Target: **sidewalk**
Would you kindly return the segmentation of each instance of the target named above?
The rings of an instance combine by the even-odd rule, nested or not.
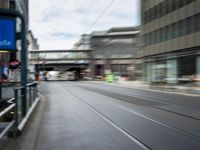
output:
[[[109,83],[105,81],[94,81],[95,83],[99,83],[109,85],[122,87],[133,88],[141,89],[145,90],[158,91],[170,93],[180,94],[183,95],[200,96],[200,87],[194,86],[188,86],[190,85],[185,86],[177,85],[159,85],[147,84],[141,81],[116,81],[112,83]]]

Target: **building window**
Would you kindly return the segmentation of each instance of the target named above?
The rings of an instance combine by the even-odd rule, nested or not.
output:
[[[193,2],[197,0],[165,0],[154,7],[145,12],[144,13],[143,18],[144,16],[144,24],[146,24],[152,21],[153,20],[157,19],[170,13],[187,5],[188,5]]]
[[[186,22],[185,34],[189,34],[192,33],[192,18],[187,18],[185,24]]]
[[[166,40],[167,40],[171,39],[171,30],[170,26],[167,26],[166,29]]]
[[[178,66],[179,70],[178,71],[178,75],[180,78],[185,77],[191,76],[196,74],[196,56],[194,55],[190,56],[187,56],[178,58]]]
[[[179,21],[177,24],[177,37],[183,36],[184,30],[185,30],[184,27],[184,19],[183,21]]]
[[[195,19],[193,19],[194,24],[194,28],[196,32],[200,32],[200,14],[196,14],[198,15],[195,15]]]
[[[154,44],[165,41],[170,40],[183,36],[191,34],[196,32],[200,32],[200,14],[197,14],[193,16],[172,24],[159,29],[151,32],[144,35],[145,39],[145,43],[148,45]]]

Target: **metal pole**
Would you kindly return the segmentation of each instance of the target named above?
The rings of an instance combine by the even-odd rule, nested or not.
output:
[[[18,126],[18,120],[19,122],[18,118],[19,120],[18,111],[19,111],[18,108],[18,99],[19,101],[18,96],[18,90],[15,89],[14,91],[15,99],[16,106],[15,107],[15,130],[16,130]]]
[[[22,105],[22,112],[23,116],[25,116],[27,111],[27,90],[26,86],[27,82],[27,57],[26,42],[26,27],[25,20],[21,18],[20,17],[21,21],[22,28],[21,35],[21,63],[22,61],[21,66],[21,86],[25,88],[22,89],[23,96]]]
[[[2,83],[0,83],[0,103],[2,100]]]

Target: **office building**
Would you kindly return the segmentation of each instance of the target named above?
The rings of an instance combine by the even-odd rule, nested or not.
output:
[[[139,27],[122,27],[120,28],[113,28],[107,31],[96,31],[91,34],[92,63],[91,64],[92,66],[93,78],[103,77],[107,74],[109,73],[113,73],[114,75],[126,78],[130,80],[132,80],[136,79],[136,73],[137,73],[135,69],[135,53],[137,46],[137,36],[139,35],[140,31]]]
[[[144,59],[144,69],[145,73],[144,77],[146,81],[150,83],[154,82],[158,83],[158,82],[174,84],[192,82],[199,79],[200,73],[200,6],[200,0],[141,0],[141,8],[142,22],[141,33],[143,38],[143,42],[142,53],[140,53],[140,57]]]

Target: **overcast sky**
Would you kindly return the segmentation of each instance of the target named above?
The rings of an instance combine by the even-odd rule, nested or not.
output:
[[[112,27],[129,26],[133,26],[138,25],[140,21],[139,13],[139,0],[114,0],[112,4],[109,8],[93,27],[91,28],[92,25],[102,13],[112,0],[30,0],[30,28],[33,32],[34,36],[39,39],[40,49],[68,49],[72,48],[75,43],[79,39],[81,34],[88,33],[97,30],[106,30]]]

